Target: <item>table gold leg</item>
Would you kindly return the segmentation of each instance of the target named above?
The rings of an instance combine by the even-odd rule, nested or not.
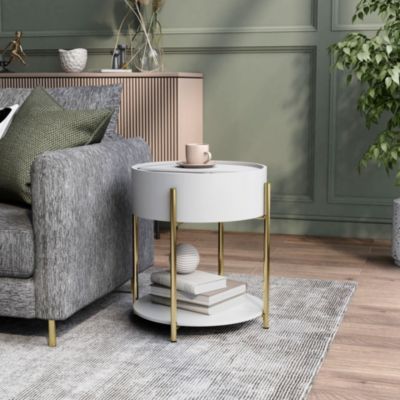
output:
[[[133,250],[132,248],[133,264],[133,272],[131,282],[131,286],[132,296],[133,302],[138,299],[139,295],[138,288],[138,222],[137,217],[133,215],[132,218],[132,242]]]
[[[218,227],[218,274],[220,275],[224,275],[224,224],[219,222]]]
[[[177,210],[177,202],[176,189],[171,187],[170,192],[170,281],[171,285],[170,296],[171,323],[170,328],[170,338],[171,342],[176,342],[177,338],[177,308],[176,285],[176,244]]]
[[[264,199],[265,203],[264,228],[264,250],[263,273],[263,327],[267,330],[269,327],[269,303],[270,275],[270,211],[271,205],[270,201],[271,191],[271,184],[266,182],[264,185]]]

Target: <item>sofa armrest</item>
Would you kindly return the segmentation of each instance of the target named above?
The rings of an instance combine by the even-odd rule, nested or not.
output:
[[[140,139],[106,141],[108,142],[64,150],[44,153],[35,159],[31,170],[33,223],[35,247],[35,270],[34,274],[37,318],[46,319],[65,319],[81,308],[112,290],[130,278],[132,269],[131,210],[130,181],[131,165],[150,160],[149,148],[145,142]],[[153,227],[151,221],[140,221],[139,264],[141,270],[153,263]]]

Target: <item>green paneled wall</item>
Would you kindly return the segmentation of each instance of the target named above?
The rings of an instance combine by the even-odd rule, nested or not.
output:
[[[273,228],[274,232],[349,236],[388,237],[390,232],[391,202],[399,191],[383,171],[370,168],[360,176],[356,170],[358,159],[375,133],[366,130],[356,108],[357,87],[345,88],[342,75],[330,73],[327,47],[351,30],[375,30],[379,23],[378,18],[371,18],[362,25],[351,26],[351,16],[356,0],[202,0],[167,0],[162,15],[166,69],[173,71],[199,71],[205,74],[205,141],[210,143],[215,159],[253,160],[267,164],[273,188]],[[123,0],[0,0],[0,30],[2,46],[17,28],[25,32],[24,44],[29,56],[29,66],[17,70],[38,71],[58,71],[59,66],[56,48],[87,47],[90,52],[88,70],[109,66],[109,53],[114,43],[114,33],[124,11]],[[262,229],[257,221],[228,225],[232,229]]]

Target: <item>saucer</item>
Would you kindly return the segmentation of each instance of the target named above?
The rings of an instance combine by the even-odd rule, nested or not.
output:
[[[183,168],[198,168],[196,169],[203,168],[211,168],[215,166],[216,165],[215,161],[209,161],[208,163],[204,164],[189,164],[183,161],[177,163],[177,166]]]

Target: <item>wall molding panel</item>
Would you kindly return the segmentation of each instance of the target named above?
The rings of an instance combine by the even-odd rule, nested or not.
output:
[[[307,54],[309,57],[309,66],[310,72],[308,85],[310,89],[311,99],[307,121],[309,129],[305,138],[307,145],[308,152],[307,157],[307,176],[309,189],[307,194],[295,194],[273,193],[273,199],[277,202],[300,203],[312,203],[314,193],[315,179],[314,175],[315,155],[314,149],[316,116],[315,111],[316,79],[315,80],[316,64],[316,46],[225,46],[223,47],[166,47],[164,50],[166,55],[176,55],[181,54],[185,55],[210,54],[282,54],[286,53],[293,54]],[[27,55],[31,57],[58,57],[58,49],[52,49],[34,49],[26,50]],[[112,48],[88,48],[89,55],[96,56],[109,56]]]
[[[375,23],[361,23],[357,22],[353,24],[344,24],[340,22],[340,4],[342,0],[332,0],[332,21],[331,25],[333,31],[341,32],[342,31],[375,31],[381,27],[381,24]]]
[[[163,34],[167,36],[170,35],[185,35],[236,34],[273,33],[296,32],[316,32],[318,24],[318,0],[312,0],[310,11],[310,24],[302,25],[287,25],[267,26],[217,27],[207,27],[167,28],[163,29]],[[24,30],[24,36],[28,38],[55,37],[94,37],[98,36],[103,37],[116,37],[118,31],[113,29],[103,30],[78,30],[74,29],[68,30]],[[14,34],[14,30],[4,30],[3,14],[4,0],[0,0],[0,37],[9,37]],[[124,34],[128,33],[125,30]]]
[[[301,203],[312,203],[314,194],[315,178],[314,166],[315,164],[315,153],[314,149],[315,137],[316,115],[315,107],[316,97],[316,46],[287,46],[236,46],[214,47],[194,47],[184,48],[178,47],[165,49],[166,54],[224,54],[274,54],[291,53],[305,54],[309,55],[309,67],[310,71],[308,84],[311,94],[309,108],[307,137],[306,138],[308,152],[307,157],[307,175],[309,182],[309,189],[307,195],[297,194],[280,194],[275,192],[272,198],[278,202]]]
[[[331,75],[330,84],[330,106],[329,153],[328,186],[328,202],[331,204],[342,204],[360,206],[389,206],[391,207],[393,199],[391,198],[377,197],[367,197],[347,195],[345,196],[337,194],[336,181],[336,158],[337,150],[336,152],[337,137],[338,133],[337,128],[338,112],[336,104],[337,104],[337,73],[333,72]]]

